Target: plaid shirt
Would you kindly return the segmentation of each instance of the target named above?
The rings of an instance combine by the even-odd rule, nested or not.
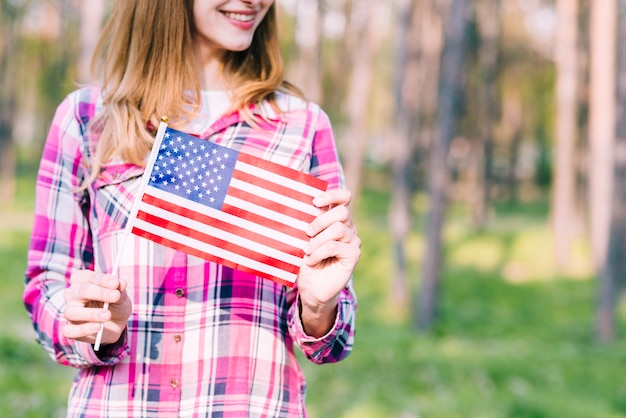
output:
[[[289,289],[270,281],[175,251],[133,235],[128,236],[118,274],[129,282],[128,292],[134,306],[126,332],[119,343],[103,347],[95,354],[92,345],[65,338],[62,333],[65,322],[63,290],[68,286],[71,273],[80,268],[110,273],[143,169],[132,164],[116,163],[105,166],[97,180],[84,193],[75,191],[86,175],[87,146],[86,123],[101,106],[99,88],[85,88],[70,94],[57,109],[44,149],[37,181],[35,219],[26,272],[24,302],[41,345],[59,363],[79,368],[69,396],[68,417],[102,417],[305,416],[305,379],[294,354],[294,344],[314,363],[336,362],[347,356],[353,345],[356,301],[351,282],[339,295],[339,307],[335,324],[325,337],[313,338],[305,334],[299,318],[297,289]],[[319,107],[285,95],[278,95],[280,107],[291,111],[278,115],[267,102],[255,107],[254,111],[265,118],[260,127],[252,128],[236,113],[218,119],[201,137],[324,178],[335,188],[343,186],[343,177],[328,117]]]

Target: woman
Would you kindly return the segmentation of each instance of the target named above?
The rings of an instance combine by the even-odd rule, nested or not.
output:
[[[92,417],[201,416],[305,416],[305,381],[294,355],[294,344],[314,363],[338,362],[352,350],[356,304],[351,277],[360,255],[360,242],[347,210],[351,194],[343,188],[343,176],[328,117],[318,106],[302,99],[296,88],[285,82],[277,37],[276,6],[272,0],[185,0],[181,1],[118,0],[102,33],[92,65],[100,85],[73,91],[57,108],[45,146],[38,175],[36,211],[27,269],[24,302],[42,346],[59,363],[80,368],[69,395],[68,416]],[[168,115],[170,126],[201,138],[301,170],[328,181],[329,189],[312,202],[324,210],[307,228],[310,239],[294,289],[176,251],[132,235],[127,239],[116,276],[110,274],[161,114]],[[96,352],[93,345],[103,324],[102,345]]]

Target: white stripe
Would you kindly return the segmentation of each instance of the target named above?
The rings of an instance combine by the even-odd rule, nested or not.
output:
[[[316,197],[322,193],[322,191],[305,183],[302,183],[297,181],[264,169],[241,161],[236,162],[235,169],[252,175],[259,178],[264,179],[289,188],[301,193],[311,196],[312,198]]]
[[[303,241],[275,229],[266,227],[257,223],[249,221],[221,211],[216,210],[202,204],[183,198],[148,185],[146,188],[145,193],[166,201],[174,203],[178,205],[203,214],[208,214],[216,219],[251,230],[265,236],[271,236],[278,240],[288,243],[293,246],[300,248],[304,245]],[[264,217],[278,222],[301,231],[304,231],[308,225],[307,223],[275,211],[235,198],[227,196],[225,203],[250,212],[256,213]]]
[[[218,247],[212,246],[201,241],[196,240],[189,237],[141,220],[136,218],[135,223],[135,227],[175,242],[187,242],[188,245],[201,251],[255,270],[262,272],[291,283],[294,283],[297,275],[290,273],[278,268],[259,262],[252,260],[237,253],[230,252]]]
[[[310,204],[304,203],[279,193],[274,192],[266,188],[262,187],[234,178],[232,178],[229,185],[237,189],[243,190],[252,194],[297,210],[304,213],[314,216],[318,216],[320,209]]]
[[[207,235],[221,239],[244,248],[285,262],[297,266],[301,264],[302,259],[274,248],[238,235],[194,220],[142,202],[140,206],[140,211],[153,215],[171,222],[191,229]]]
[[[302,231],[304,231],[309,224],[279,212],[274,211],[262,206],[257,205],[248,201],[227,195],[224,201],[224,203],[256,214]]]

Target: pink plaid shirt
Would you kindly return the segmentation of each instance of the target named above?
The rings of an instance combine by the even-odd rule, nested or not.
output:
[[[108,165],[85,193],[75,191],[87,173],[85,164],[89,157],[85,135],[87,122],[101,106],[99,88],[84,88],[69,95],[57,109],[44,149],[37,180],[35,217],[25,281],[24,302],[41,345],[59,363],[79,368],[69,396],[68,417],[182,417],[305,416],[305,379],[294,354],[294,344],[314,363],[336,362],[348,356],[353,346],[356,300],[351,283],[340,293],[338,314],[332,330],[322,338],[312,338],[304,333],[299,316],[296,290],[167,248],[133,235],[128,237],[118,274],[129,282],[128,292],[134,306],[125,335],[118,344],[103,347],[96,354],[91,344],[69,340],[62,335],[65,303],[63,295],[72,271],[83,268],[110,273],[143,169],[123,162]],[[332,188],[342,187],[343,177],[328,116],[318,107],[286,95],[278,95],[280,107],[290,111],[278,116],[267,102],[257,106],[254,111],[267,118],[258,128],[249,127],[237,113],[220,118],[200,137],[324,178]]]

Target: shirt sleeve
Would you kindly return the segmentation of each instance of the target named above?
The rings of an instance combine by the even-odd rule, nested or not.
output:
[[[305,355],[309,360],[317,364],[337,362],[348,356],[352,350],[354,341],[357,300],[353,287],[352,277],[346,287],[339,293],[337,315],[333,326],[327,334],[319,338],[308,336],[304,331],[300,316],[299,299],[296,287],[289,299],[291,303],[288,313],[288,325],[290,334],[295,344]],[[312,150],[310,174],[327,181],[329,190],[344,187],[344,174],[341,166],[330,120],[324,111],[316,107],[318,117],[312,144]]]
[[[96,355],[91,344],[63,337],[63,328],[67,322],[63,314],[66,305],[63,293],[68,286],[72,272],[81,269],[93,269],[93,249],[88,217],[89,205],[88,195],[78,189],[84,176],[82,128],[78,113],[79,106],[88,105],[78,102],[78,94],[70,94],[58,107],[52,122],[43,151],[37,178],[34,222],[28,254],[23,301],[31,319],[38,341],[49,355],[60,364],[83,367],[115,364],[128,354],[128,348],[124,341],[111,347],[106,346]]]

